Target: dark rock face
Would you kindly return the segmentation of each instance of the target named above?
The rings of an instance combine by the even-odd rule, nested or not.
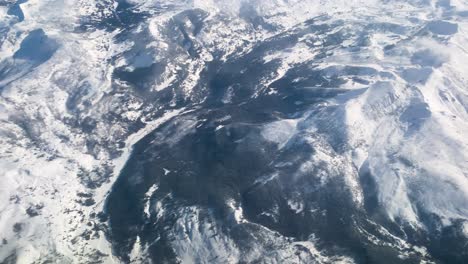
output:
[[[13,185],[3,197],[9,197],[4,211],[13,212],[0,239],[0,263],[18,263],[26,259],[40,263],[106,263],[115,261],[126,263],[468,263],[468,203],[465,156],[466,94],[464,72],[455,52],[464,53],[462,35],[468,14],[447,1],[389,1],[344,9],[332,1],[318,1],[324,12],[317,12],[314,0],[292,1],[147,1],[131,0],[62,1],[63,6],[73,7],[70,13],[30,18],[31,6],[45,11],[47,7],[35,1],[0,0],[0,10],[7,18],[0,18],[0,59],[0,115],[2,147],[0,173]],[[51,251],[36,258],[25,245]]]
[[[24,19],[24,14],[20,6],[22,4],[27,2],[27,0],[19,0],[15,3],[8,9],[7,14],[9,15],[13,15],[17,17],[19,22],[23,21]]]
[[[25,38],[21,44],[20,49],[14,54],[13,59],[20,59],[29,61],[33,64],[37,65],[42,63],[48,60],[53,55],[57,48],[57,44],[53,40],[49,39],[45,33],[42,29],[38,29],[29,33],[29,35]]]
[[[326,161],[310,162],[310,157],[323,149],[308,140],[312,136],[307,130],[309,121],[324,113],[322,103],[350,91],[339,88],[349,76],[358,83],[369,86],[369,76],[388,77],[387,73],[368,67],[345,66],[316,69],[317,65],[297,64],[262,90],[258,90],[266,76],[278,69],[281,60],[262,61],[269,54],[290,49],[306,34],[324,35],[323,46],[317,50],[316,60],[325,58],[336,49],[340,49],[348,37],[344,31],[329,35],[334,28],[344,26],[342,21],[326,24],[311,20],[304,26],[276,36],[254,46],[250,52],[224,61],[215,59],[207,64],[196,87],[192,101],[181,101],[176,105],[191,111],[167,122],[151,133],[134,146],[134,151],[114,186],[107,201],[106,210],[111,230],[109,238],[117,255],[125,262],[132,261],[131,253],[135,246],[146,248],[140,259],[150,259],[158,263],[175,263],[181,261],[184,251],[196,262],[212,261],[221,264],[235,254],[241,263],[261,263],[263,258],[280,262],[289,254],[299,257],[292,262],[321,262],[298,242],[318,240],[317,248],[330,256],[344,256],[358,263],[418,263],[422,261],[440,261],[448,263],[461,263],[467,256],[432,244],[436,241],[450,240],[454,249],[461,246],[455,235],[444,234],[435,237],[410,227],[401,226],[386,219],[377,199],[379,190],[365,164],[359,170],[359,178],[364,194],[364,209],[353,203],[353,192],[344,181],[346,172],[334,171]],[[184,48],[192,58],[199,57],[195,46],[181,21],[188,19],[195,25],[193,35],[205,26],[203,22],[204,13],[194,10],[179,14],[168,27],[179,28],[182,35],[175,44]],[[118,71],[116,75],[144,91],[159,67],[156,63],[129,73]],[[346,133],[324,123],[319,132],[331,147],[332,156],[339,156],[346,148]],[[424,103],[414,103],[399,118],[415,131],[430,114]],[[302,118],[282,143],[271,139],[282,133],[284,127],[274,127],[270,136],[264,134],[269,125]],[[400,244],[399,237],[404,237],[410,243],[427,247],[431,251],[427,255]],[[257,26],[265,23],[248,10],[247,19]],[[323,183],[323,175],[336,175]],[[406,30],[391,27],[380,25],[387,30]],[[278,255],[270,255],[270,251],[279,251]],[[255,256],[255,251],[262,252],[263,256]],[[365,30],[359,38],[367,38]],[[373,31],[383,30],[375,25]],[[366,45],[353,47],[359,50]]]

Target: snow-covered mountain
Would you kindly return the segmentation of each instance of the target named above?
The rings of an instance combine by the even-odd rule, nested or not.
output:
[[[468,2],[460,0],[288,0],[179,0],[0,0],[0,263],[468,263],[468,66]]]

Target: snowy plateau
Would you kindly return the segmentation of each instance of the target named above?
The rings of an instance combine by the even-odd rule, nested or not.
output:
[[[468,0],[0,0],[0,264],[128,263],[468,263]]]

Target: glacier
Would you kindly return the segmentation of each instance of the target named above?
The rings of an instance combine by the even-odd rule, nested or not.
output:
[[[468,2],[461,0],[232,0],[0,0],[0,263],[468,263],[468,50]]]

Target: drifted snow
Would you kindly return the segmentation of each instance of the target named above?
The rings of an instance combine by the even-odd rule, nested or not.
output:
[[[266,125],[262,132],[262,135],[264,138],[277,144],[279,149],[283,148],[295,133],[296,131],[297,120],[283,120],[275,122]]]
[[[293,136],[305,136],[308,143],[317,147],[315,153],[300,168],[306,172],[314,162],[326,161],[327,167],[316,176],[324,183],[331,177],[343,176],[353,192],[356,204],[362,204],[363,192],[358,182],[358,171],[366,165],[378,187],[378,198],[390,220],[399,219],[416,227],[422,226],[415,205],[442,218],[445,225],[451,225],[456,218],[468,221],[468,110],[467,27],[466,17],[455,15],[468,9],[464,1],[451,1],[453,16],[444,16],[444,6],[418,1],[316,1],[135,1],[140,10],[151,10],[155,5],[174,4],[178,7],[172,12],[155,14],[149,22],[154,41],[151,46],[162,53],[167,50],[160,29],[178,12],[191,8],[200,8],[210,13],[207,19],[213,25],[192,37],[202,45],[200,60],[181,59],[166,68],[162,79],[151,88],[156,91],[164,90],[175,82],[178,70],[185,66],[189,73],[181,85],[189,98],[202,70],[218,50],[223,53],[222,59],[249,51],[253,45],[278,33],[261,28],[256,30],[238,16],[242,5],[251,5],[258,14],[267,17],[266,21],[280,27],[280,32],[316,16],[326,14],[358,24],[389,22],[415,29],[411,36],[389,32],[371,33],[367,50],[359,53],[343,48],[320,60],[315,60],[315,50],[302,42],[289,50],[267,55],[264,61],[280,60],[281,65],[272,77],[263,81],[264,88],[285,75],[290,68],[302,63],[312,63],[329,74],[342,74],[343,66],[364,66],[386,74],[372,75],[369,85],[361,85],[350,80],[341,87],[350,90],[325,103],[325,109],[335,109],[331,117],[314,113],[299,120],[283,120],[265,125],[261,136],[283,148]],[[85,230],[82,223],[93,222],[90,215],[100,210],[116,176],[124,166],[134,144],[167,120],[181,114],[183,110],[169,112],[159,119],[147,120],[142,117],[142,105],[137,100],[123,106],[105,96],[113,89],[111,84],[113,67],[106,62],[109,58],[129,48],[129,43],[114,44],[113,39],[118,32],[95,31],[81,35],[72,32],[81,17],[94,12],[94,1],[48,1],[30,0],[21,5],[26,20],[15,24],[4,6],[0,6],[0,28],[11,27],[0,47],[0,61],[11,57],[27,34],[34,29],[42,28],[49,38],[59,41],[60,47],[50,60],[23,76],[0,81],[0,124],[0,238],[9,242],[0,249],[0,261],[15,252],[18,263],[52,260],[62,263],[87,262],[94,257],[86,254],[98,250],[106,255],[103,262],[118,263],[102,231],[88,242],[80,238]],[[195,256],[205,260],[217,255],[227,263],[234,263],[243,256],[230,239],[219,241],[210,237],[216,227],[204,222],[197,230],[199,208],[186,208],[176,226],[185,232],[178,232],[173,246],[180,254],[180,260],[188,262]],[[145,128],[129,135],[124,124],[97,124],[96,141],[111,142],[121,139],[126,143],[117,159],[103,147],[92,156],[85,148],[85,140],[89,135],[69,125],[65,119],[75,115],[66,108],[68,96],[87,86],[90,91],[80,97],[82,104],[77,105],[83,116],[100,117],[121,107],[124,122],[144,121]],[[84,172],[92,175],[106,164],[112,168],[112,176],[96,190],[86,188],[77,175]],[[319,131],[324,124],[346,136],[344,154],[337,154]],[[319,262],[348,263],[353,261],[343,257],[331,257],[321,254],[311,241],[295,242],[307,248]],[[88,207],[78,203],[77,193],[93,193],[95,205]],[[230,205],[235,222],[246,225],[241,205]],[[297,213],[303,211],[301,201],[290,200],[288,205]],[[316,49],[323,45],[322,40],[309,36],[302,41],[312,41]],[[32,206],[39,207],[39,216],[29,217],[26,210]],[[145,251],[136,242],[133,254],[134,260]],[[293,255],[291,248],[285,248],[277,257]],[[230,22],[219,22],[220,13],[231,16]],[[468,238],[468,225],[465,221],[461,229]],[[256,256],[244,256],[253,260],[266,252],[259,250]],[[278,176],[268,175],[264,183]],[[164,208],[158,208],[158,214],[164,214]],[[154,190],[155,186],[147,194],[148,200]],[[21,228],[19,232],[14,231],[15,224]],[[150,215],[149,201],[145,212]],[[403,248],[412,247],[401,242]],[[387,45],[396,45],[388,50]]]

